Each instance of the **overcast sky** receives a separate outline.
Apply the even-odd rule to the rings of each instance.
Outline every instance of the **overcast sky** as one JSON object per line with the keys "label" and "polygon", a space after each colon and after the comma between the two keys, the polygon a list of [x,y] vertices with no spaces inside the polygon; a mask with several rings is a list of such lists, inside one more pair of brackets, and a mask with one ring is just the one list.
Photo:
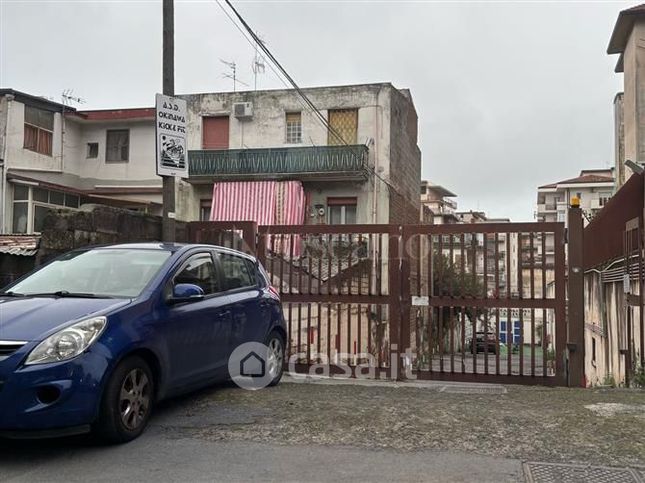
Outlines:
{"label": "overcast sky", "polygon": [[[255,30],[265,38],[269,48],[302,87],[390,81],[398,88],[410,87],[418,113],[423,177],[457,192],[460,209],[480,209],[494,217],[511,217],[514,221],[533,220],[537,186],[578,175],[579,169],[613,166],[613,96],[622,89],[622,76],[612,72],[617,59],[605,51],[618,11],[635,4],[622,2],[586,3],[349,2],[240,2],[233,2]],[[140,1],[0,1],[0,86],[58,99],[66,87],[87,101],[81,108],[103,108],[153,106],[155,92],[161,90],[161,3]],[[253,50],[214,1],[188,2],[176,0],[176,93],[231,90],[232,82],[221,76],[226,70],[219,58],[237,62],[239,78],[252,85]],[[284,87],[270,69],[258,79],[259,88]]]}

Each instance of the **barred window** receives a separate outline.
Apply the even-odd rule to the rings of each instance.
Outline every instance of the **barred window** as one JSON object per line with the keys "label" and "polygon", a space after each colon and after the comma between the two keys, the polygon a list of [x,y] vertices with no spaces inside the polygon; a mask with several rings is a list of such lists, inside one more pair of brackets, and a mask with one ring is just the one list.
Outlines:
{"label": "barred window", "polygon": [[54,124],[54,113],[30,106],[25,106],[24,137],[24,148],[43,154],[50,156],[52,155],[52,144]]}
{"label": "barred window", "polygon": [[121,129],[119,130],[107,130],[106,151],[106,162],[127,162],[129,158],[129,129]]}
{"label": "barred window", "polygon": [[302,133],[301,112],[292,112],[290,113],[286,113],[286,144],[300,144],[302,141]]}
{"label": "barred window", "polygon": [[331,128],[328,133],[328,145],[356,144],[357,140],[358,109],[336,109],[328,111],[328,121]]}

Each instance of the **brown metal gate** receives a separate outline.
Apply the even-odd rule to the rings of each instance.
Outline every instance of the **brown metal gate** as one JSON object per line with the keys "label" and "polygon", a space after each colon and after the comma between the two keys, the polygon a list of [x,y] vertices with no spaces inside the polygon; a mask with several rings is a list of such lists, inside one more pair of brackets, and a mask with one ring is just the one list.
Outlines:
{"label": "brown metal gate", "polygon": [[398,330],[393,330],[400,326],[400,299],[397,258],[390,255],[399,253],[400,233],[397,225],[306,225],[302,226],[261,226],[258,232],[258,254],[274,285],[280,293],[288,328],[291,368],[299,372],[330,373],[343,373],[349,376],[363,375],[370,377],[395,377],[392,367],[391,347],[398,344]]}
{"label": "brown metal gate", "polygon": [[356,377],[414,378],[555,385],[566,383],[563,352],[566,346],[564,232],[563,223],[518,223],[439,225],[319,225],[255,227],[254,223],[189,223],[190,241],[222,244],[256,254],[266,269],[273,285],[280,292],[289,334],[288,347],[292,370],[314,374],[341,373]]}
{"label": "brown metal gate", "polygon": [[413,225],[402,227],[403,241],[402,280],[410,280],[402,289],[403,300],[410,300],[403,307],[402,345],[410,348],[406,359],[417,378],[428,379],[556,385],[565,383],[564,352],[566,346],[565,255],[564,225],[560,223],[501,223],[497,224]]}

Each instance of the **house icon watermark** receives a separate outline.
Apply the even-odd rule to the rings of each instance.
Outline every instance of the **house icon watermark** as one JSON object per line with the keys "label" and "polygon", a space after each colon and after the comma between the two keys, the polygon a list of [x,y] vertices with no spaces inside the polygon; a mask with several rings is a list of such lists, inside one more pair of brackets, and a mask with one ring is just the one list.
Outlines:
{"label": "house icon watermark", "polygon": [[264,377],[266,372],[266,363],[264,359],[255,352],[252,351],[244,357],[240,362],[239,374],[244,377]]}
{"label": "house icon watermark", "polygon": [[267,346],[261,343],[253,342],[248,342],[238,346],[232,353],[228,361],[228,368],[230,377],[236,384],[242,388],[252,390],[262,389],[270,384],[272,379],[267,370],[267,361],[269,350]]}

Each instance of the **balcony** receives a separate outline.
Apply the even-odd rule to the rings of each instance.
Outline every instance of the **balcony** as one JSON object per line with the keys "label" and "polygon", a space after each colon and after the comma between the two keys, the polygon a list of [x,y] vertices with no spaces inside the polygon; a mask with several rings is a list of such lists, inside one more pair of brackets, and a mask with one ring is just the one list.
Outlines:
{"label": "balcony", "polygon": [[557,211],[557,207],[555,203],[539,203],[537,206],[538,210],[537,208],[538,213],[553,212]]}
{"label": "balcony", "polygon": [[189,181],[195,183],[219,180],[288,179],[311,180],[366,180],[368,175],[368,148],[364,145],[351,145],[347,146],[318,146],[275,148],[236,149],[220,150],[188,150],[189,172]]}

